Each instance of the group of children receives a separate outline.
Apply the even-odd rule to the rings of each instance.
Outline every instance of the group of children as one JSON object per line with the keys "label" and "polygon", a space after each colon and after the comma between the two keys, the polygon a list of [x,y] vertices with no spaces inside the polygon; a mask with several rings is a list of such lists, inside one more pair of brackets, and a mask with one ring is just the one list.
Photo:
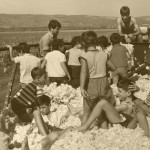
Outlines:
{"label": "group of children", "polygon": [[[141,100],[137,99],[133,96],[133,92],[136,87],[133,82],[128,79],[128,62],[130,58],[128,51],[124,46],[120,45],[121,37],[118,33],[113,33],[110,37],[110,41],[112,45],[112,49],[109,56],[105,51],[109,45],[108,39],[104,36],[98,37],[96,33],[92,31],[86,31],[81,36],[77,36],[72,39],[72,48],[65,53],[64,43],[62,39],[53,39],[51,43],[52,51],[46,52],[44,58],[37,58],[29,53],[29,49],[26,43],[19,44],[19,56],[14,58],[12,53],[12,49],[9,45],[11,60],[16,63],[20,63],[20,81],[22,88],[13,98],[11,101],[11,107],[13,111],[18,117],[22,121],[31,123],[33,117],[40,133],[45,137],[41,142],[42,146],[42,150],[49,150],[54,141],[60,137],[64,133],[69,130],[85,131],[89,129],[94,121],[97,119],[98,126],[104,128],[108,128],[108,124],[121,124],[121,125],[132,129],[136,128],[138,122],[147,137],[149,134],[149,126],[146,117],[149,112],[147,104],[141,104]],[[42,95],[42,89],[44,85],[54,82],[59,86],[61,83],[70,84],[75,88],[80,87],[83,98],[84,96],[83,105],[83,114],[81,118],[81,127],[75,129],[71,128],[64,130],[60,130],[55,132],[51,132],[44,122],[41,113],[49,114],[50,101],[49,97]],[[113,84],[117,85],[119,91],[120,105],[115,105],[115,102],[108,78],[108,71],[112,71]],[[57,27],[58,22],[55,27],[56,28],[51,27],[54,31],[61,26]],[[28,149],[28,145],[23,148]],[[120,78],[121,76],[122,80],[119,82]]]}

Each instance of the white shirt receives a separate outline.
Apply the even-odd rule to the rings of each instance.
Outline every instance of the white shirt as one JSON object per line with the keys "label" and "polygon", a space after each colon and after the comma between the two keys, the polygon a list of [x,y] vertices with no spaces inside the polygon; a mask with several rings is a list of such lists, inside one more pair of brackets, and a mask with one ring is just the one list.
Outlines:
{"label": "white shirt", "polygon": [[66,75],[62,67],[61,66],[61,62],[66,62],[66,58],[64,54],[57,50],[55,50],[46,54],[45,58],[47,61],[46,70],[48,74],[48,77],[62,77],[66,76]]}
{"label": "white shirt", "polygon": [[32,82],[33,80],[31,76],[31,72],[33,68],[37,67],[40,62],[40,59],[30,54],[24,54],[23,56],[19,56],[14,58],[15,63],[20,63],[20,82],[23,83],[27,84]]}
{"label": "white shirt", "polygon": [[69,56],[68,65],[80,66],[81,65],[79,61],[79,56],[80,58],[82,54],[82,50],[79,49],[75,47],[71,49],[67,52],[69,52]]}

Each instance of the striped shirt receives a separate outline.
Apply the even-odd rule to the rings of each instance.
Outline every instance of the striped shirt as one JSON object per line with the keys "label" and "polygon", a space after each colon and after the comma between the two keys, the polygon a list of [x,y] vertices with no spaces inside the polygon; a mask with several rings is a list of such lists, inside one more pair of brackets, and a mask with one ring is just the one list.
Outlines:
{"label": "striped shirt", "polygon": [[39,89],[38,84],[34,82],[32,82],[30,83],[19,91],[14,97],[14,99],[24,106],[28,108],[33,108],[38,106],[37,97],[37,92]]}

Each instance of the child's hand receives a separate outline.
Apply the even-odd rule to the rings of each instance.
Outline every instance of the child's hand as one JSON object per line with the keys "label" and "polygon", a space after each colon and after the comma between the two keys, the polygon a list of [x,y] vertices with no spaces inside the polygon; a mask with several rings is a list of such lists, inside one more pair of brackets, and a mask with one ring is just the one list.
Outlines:
{"label": "child's hand", "polygon": [[10,51],[12,48],[12,46],[10,45],[6,45],[7,49],[8,47]]}
{"label": "child's hand", "polygon": [[134,84],[132,86],[131,84],[128,88],[129,91],[132,92],[136,92],[140,90],[140,88]]}
{"label": "child's hand", "polygon": [[68,73],[67,77],[68,75],[68,80],[71,81],[71,77]]}
{"label": "child's hand", "polygon": [[86,90],[85,89],[81,89],[81,93],[83,97],[88,98],[89,98],[89,96]]}

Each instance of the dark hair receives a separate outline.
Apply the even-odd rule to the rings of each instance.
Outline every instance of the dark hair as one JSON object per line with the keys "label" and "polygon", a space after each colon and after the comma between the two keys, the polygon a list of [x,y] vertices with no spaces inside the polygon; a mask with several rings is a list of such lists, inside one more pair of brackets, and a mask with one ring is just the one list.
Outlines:
{"label": "dark hair", "polygon": [[84,48],[87,48],[91,46],[96,46],[97,44],[97,34],[93,31],[88,31],[83,33],[82,33],[81,37],[81,41]]}
{"label": "dark hair", "polygon": [[52,43],[52,50],[59,50],[61,46],[65,45],[64,44],[64,41],[61,39],[54,39]]}
{"label": "dark hair", "polygon": [[117,87],[122,89],[126,91],[130,90],[129,89],[129,86],[134,84],[134,81],[133,81],[129,79],[124,79],[120,81],[117,85]]}
{"label": "dark hair", "polygon": [[46,75],[46,71],[42,68],[36,67],[34,68],[33,68],[31,72],[31,77],[32,75],[33,80],[37,78],[38,77],[42,77],[40,76]]}
{"label": "dark hair", "polygon": [[130,15],[130,10],[128,6],[123,6],[120,10],[120,11],[121,16],[125,16],[128,15],[126,16]]}
{"label": "dark hair", "polygon": [[19,43],[17,49],[17,50],[20,54],[21,52],[24,53],[30,53],[30,49],[27,43],[23,42],[21,43]]}
{"label": "dark hair", "polygon": [[121,41],[121,36],[117,33],[112,33],[110,37],[110,42],[111,40],[112,45],[119,44]]}
{"label": "dark hair", "polygon": [[97,45],[102,46],[105,48],[109,46],[111,44],[108,42],[108,38],[105,36],[101,36],[97,38]]}
{"label": "dark hair", "polygon": [[71,44],[73,48],[76,44],[80,44],[81,42],[81,37],[80,36],[76,36],[72,38],[71,43]]}
{"label": "dark hair", "polygon": [[48,28],[51,29],[51,28],[54,29],[58,27],[58,28],[62,28],[61,27],[60,21],[59,23],[57,20],[51,20],[48,25]]}
{"label": "dark hair", "polygon": [[41,105],[45,104],[48,105],[50,104],[51,100],[47,95],[41,95],[43,96],[39,96],[38,99],[38,104]]}

